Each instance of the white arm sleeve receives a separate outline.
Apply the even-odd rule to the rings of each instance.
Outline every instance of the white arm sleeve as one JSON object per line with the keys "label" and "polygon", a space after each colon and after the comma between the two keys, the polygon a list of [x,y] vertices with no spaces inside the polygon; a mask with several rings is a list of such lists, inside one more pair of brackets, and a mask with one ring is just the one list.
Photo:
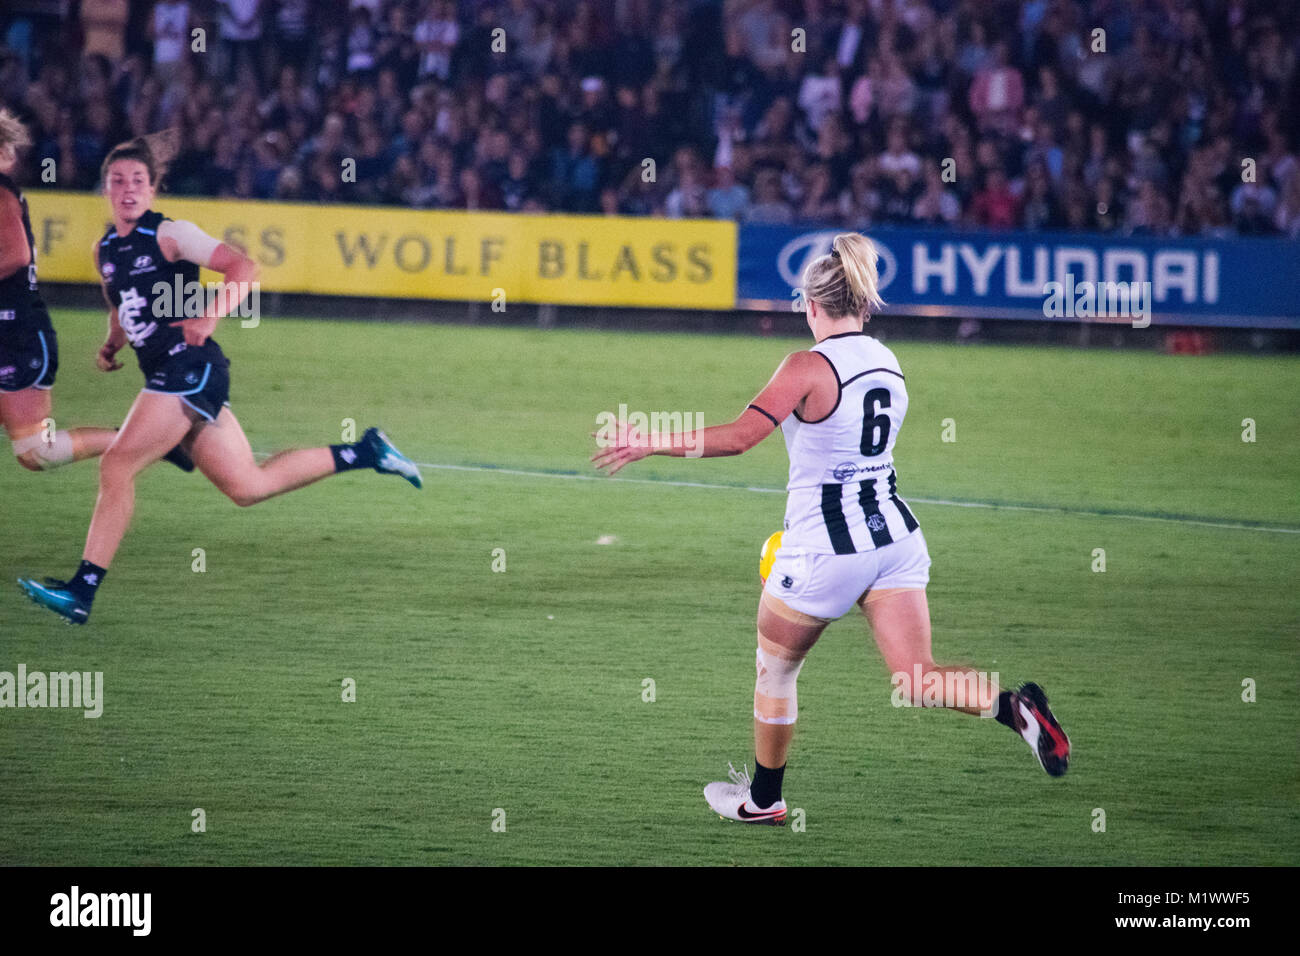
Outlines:
{"label": "white arm sleeve", "polygon": [[209,266],[213,254],[221,242],[207,234],[192,222],[183,220],[168,220],[159,224],[157,232],[158,239],[169,238],[176,242],[180,257],[205,267]]}

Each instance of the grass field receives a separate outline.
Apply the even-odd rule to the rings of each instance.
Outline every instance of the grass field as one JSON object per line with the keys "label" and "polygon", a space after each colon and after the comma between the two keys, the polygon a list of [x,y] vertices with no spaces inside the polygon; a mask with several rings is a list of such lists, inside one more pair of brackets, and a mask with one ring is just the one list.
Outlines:
{"label": "grass field", "polygon": [[[934,562],[929,592],[937,657],[1041,682],[1076,748],[1069,775],[1049,780],[1017,737],[988,720],[891,707],[888,676],[860,621],[845,618],[830,628],[800,676],[800,724],[785,783],[788,804],[804,811],[805,831],[724,824],[703,804],[701,786],[752,758],[751,717],[757,548],[783,515],[783,486],[786,455],[778,435],[739,459],[645,460],[611,480],[585,480],[596,413],[617,408],[701,412],[714,424],[742,409],[797,340],[269,320],[253,331],[230,326],[217,335],[233,361],[233,405],[257,451],[339,441],[342,420],[382,424],[413,459],[469,469],[427,469],[425,491],[370,473],[352,473],[243,511],[202,480],[159,465],[140,479],[136,519],[85,628],[70,629],[22,599],[15,576],[72,573],[96,493],[93,465],[37,476],[0,462],[0,671],[103,671],[103,717],[56,709],[0,710],[0,864],[1294,864],[1300,852],[1298,656],[1300,521],[1300,363],[1294,358],[1216,357],[892,343],[907,375],[912,404],[896,450],[900,489],[924,528]],[[58,426],[119,423],[141,381],[133,365],[111,377],[92,370],[101,317],[59,312],[62,364],[54,405]],[[191,833],[192,809],[204,808],[207,832]],[[341,701],[343,679],[356,680],[357,702]],[[1256,421],[1257,441],[1242,442],[1242,419]],[[1244,679],[1257,682],[1257,703],[1242,702]],[[1035,506],[1042,510],[958,506],[953,502]],[[205,549],[206,572],[193,572],[193,549]],[[495,548],[506,551],[506,572],[492,571]],[[1092,571],[1096,548],[1105,549],[1106,572]],[[949,417],[958,440],[940,441]]]}

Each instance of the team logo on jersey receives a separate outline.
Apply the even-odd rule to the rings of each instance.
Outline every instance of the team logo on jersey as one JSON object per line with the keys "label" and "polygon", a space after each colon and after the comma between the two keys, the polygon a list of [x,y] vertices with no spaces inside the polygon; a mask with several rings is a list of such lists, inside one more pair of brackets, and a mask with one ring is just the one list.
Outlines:
{"label": "team logo on jersey", "polygon": [[111,262],[104,262],[101,267],[101,272],[104,278],[109,278],[115,273],[115,265]]}
{"label": "team logo on jersey", "polygon": [[834,468],[832,472],[833,477],[838,481],[845,482],[852,478],[857,472],[858,469],[855,463],[842,463]]}
{"label": "team logo on jersey", "polygon": [[874,514],[867,520],[867,527],[873,532],[878,532],[884,530],[887,524],[885,519],[879,514]]}

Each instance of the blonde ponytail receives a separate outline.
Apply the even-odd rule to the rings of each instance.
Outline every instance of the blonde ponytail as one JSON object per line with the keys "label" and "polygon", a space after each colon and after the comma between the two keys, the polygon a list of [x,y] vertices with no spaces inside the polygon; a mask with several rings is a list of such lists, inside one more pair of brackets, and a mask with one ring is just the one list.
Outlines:
{"label": "blonde ponytail", "polygon": [[879,255],[872,241],[859,233],[838,234],[833,241],[831,254],[815,259],[807,268],[804,282],[806,298],[816,301],[833,318],[848,316],[867,318],[885,305],[878,292],[879,280],[877,266]]}

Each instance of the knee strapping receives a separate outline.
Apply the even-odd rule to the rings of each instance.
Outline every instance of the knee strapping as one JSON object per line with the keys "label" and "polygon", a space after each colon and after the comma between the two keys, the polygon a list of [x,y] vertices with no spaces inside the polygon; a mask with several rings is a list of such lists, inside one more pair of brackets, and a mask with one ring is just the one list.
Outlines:
{"label": "knee strapping", "polygon": [[805,658],[768,639],[760,631],[756,653],[757,676],[754,699],[754,717],[762,723],[792,725],[797,719],[797,679]]}
{"label": "knee strapping", "polygon": [[42,470],[51,470],[74,460],[74,448],[71,434],[63,430],[56,430],[52,441],[46,441],[44,432],[39,432],[12,441],[13,451],[16,457],[34,464]]}

